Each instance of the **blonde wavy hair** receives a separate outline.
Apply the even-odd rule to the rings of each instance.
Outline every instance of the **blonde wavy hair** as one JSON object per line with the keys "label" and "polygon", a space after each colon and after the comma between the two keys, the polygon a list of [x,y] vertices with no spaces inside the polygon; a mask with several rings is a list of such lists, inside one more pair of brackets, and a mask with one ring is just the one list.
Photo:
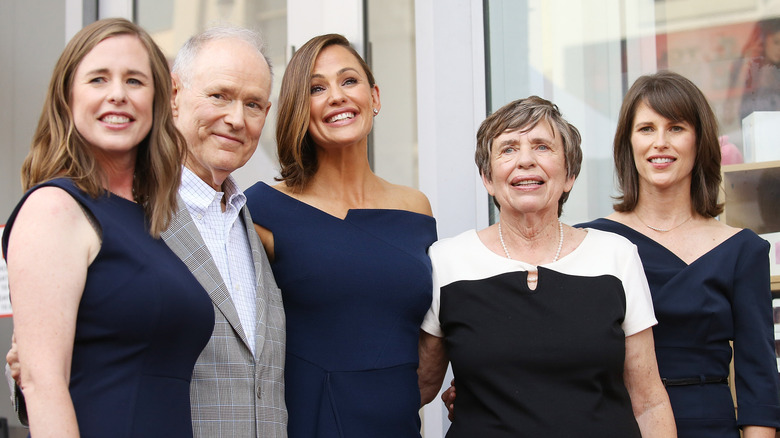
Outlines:
{"label": "blonde wavy hair", "polygon": [[181,177],[181,168],[186,152],[186,142],[174,125],[170,104],[171,80],[166,58],[147,32],[132,22],[119,18],[111,18],[97,21],[83,28],[68,43],[54,68],[42,111],[29,152],[22,165],[21,176],[23,191],[54,178],[65,177],[72,179],[76,186],[94,198],[105,194],[106,173],[93,153],[93,148],[75,128],[71,106],[71,94],[74,74],[82,60],[97,44],[108,38],[121,35],[135,35],[148,52],[154,87],[153,122],[150,132],[138,146],[133,189],[137,201],[142,204],[148,221],[150,234],[156,238],[166,229],[176,208],[176,197]]}

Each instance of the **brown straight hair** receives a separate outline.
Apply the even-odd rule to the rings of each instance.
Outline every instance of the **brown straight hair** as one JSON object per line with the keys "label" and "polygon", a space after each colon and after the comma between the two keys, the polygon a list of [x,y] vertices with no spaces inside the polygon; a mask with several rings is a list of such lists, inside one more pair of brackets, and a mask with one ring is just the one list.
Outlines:
{"label": "brown straight hair", "polygon": [[723,205],[718,202],[721,180],[721,152],[718,136],[718,125],[717,120],[706,98],[698,87],[688,79],[681,75],[670,71],[662,71],[655,74],[642,76],[635,81],[624,98],[614,139],[614,159],[618,180],[618,187],[621,193],[613,207],[617,212],[629,212],[636,208],[639,199],[639,176],[636,168],[631,140],[633,122],[639,103],[645,103],[660,115],[672,121],[689,123],[694,127],[696,136],[696,155],[692,171],[691,194],[692,205],[696,212],[706,217],[715,217],[723,211]]}
{"label": "brown straight hair", "polygon": [[288,186],[299,190],[303,189],[317,170],[318,166],[315,145],[308,132],[310,116],[310,88],[311,76],[317,57],[326,47],[337,45],[344,47],[356,58],[366,74],[370,87],[375,86],[375,79],[369,67],[344,36],[337,34],[328,34],[314,37],[298,49],[292,57],[286,69],[282,80],[276,130],[277,150],[281,168],[279,181],[284,181]]}

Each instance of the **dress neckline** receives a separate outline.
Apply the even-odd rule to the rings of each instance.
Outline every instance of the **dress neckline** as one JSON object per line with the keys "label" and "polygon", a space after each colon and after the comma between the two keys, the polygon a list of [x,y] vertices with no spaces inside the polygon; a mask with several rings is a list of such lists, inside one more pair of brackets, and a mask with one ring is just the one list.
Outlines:
{"label": "dress neckline", "polygon": [[128,199],[112,191],[108,190],[105,191],[110,194],[111,198],[118,199],[119,199],[125,202],[125,203],[139,206],[141,205],[139,202]]}
{"label": "dress neckline", "polygon": [[406,213],[434,220],[432,216],[408,210],[401,209],[379,208],[349,208],[344,218],[341,218],[296,198],[264,182],[261,181],[257,183],[263,185],[273,192],[290,201],[308,208],[314,211],[338,221],[347,222],[349,217],[355,214],[374,212],[399,212],[401,215]]}
{"label": "dress neckline", "polygon": [[678,256],[678,255],[662,244],[648,236],[640,232],[629,226],[614,220],[606,218],[600,218],[595,221],[603,221],[614,224],[627,230],[639,238],[644,240],[668,253],[682,264],[687,267],[691,266],[695,264],[717,250],[722,246],[724,246],[737,236],[747,232],[747,229],[741,229],[698,257],[690,263],[687,263]]}

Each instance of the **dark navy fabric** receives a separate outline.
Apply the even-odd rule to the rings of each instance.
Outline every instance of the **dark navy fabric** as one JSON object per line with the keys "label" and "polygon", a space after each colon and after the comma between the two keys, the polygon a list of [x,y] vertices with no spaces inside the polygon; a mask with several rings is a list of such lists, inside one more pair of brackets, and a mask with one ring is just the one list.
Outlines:
{"label": "dark navy fabric", "polygon": [[749,230],[742,230],[689,265],[663,246],[646,236],[620,223],[604,219],[578,225],[616,233],[627,238],[637,246],[651,290],[658,325],[653,330],[660,377],[670,379],[728,376],[732,352],[729,342],[733,340],[739,422],[736,417],[729,385],[724,384],[705,384],[667,387],[680,438],[739,438],[738,426],[753,425],[780,427],[780,407],[777,370],[775,361],[771,295],[769,288],[768,243]]}
{"label": "dark navy fabric", "polygon": [[436,239],[435,220],[428,216],[401,210],[369,209],[350,210],[345,219],[335,217],[286,195],[263,183],[257,183],[245,192],[253,222],[273,232],[275,260],[270,264],[282,293],[287,318],[286,399],[289,416],[288,434],[290,438],[341,438],[346,437],[403,438],[420,436],[420,394],[417,381],[418,343],[421,322],[431,303],[432,286],[431,265],[426,250]]}
{"label": "dark navy fabric", "polygon": [[57,179],[31,189],[22,199],[9,219],[3,238],[4,255],[17,212],[31,192],[43,186],[59,186],[78,201],[96,220],[102,234],[101,250],[88,269],[85,287],[78,311],[71,369],[70,391],[82,437],[191,437],[190,382],[195,361],[211,336],[214,323],[213,305],[207,294],[180,259],[161,240],[149,236],[142,206],[110,193],[95,199],[77,189],[70,179]]}

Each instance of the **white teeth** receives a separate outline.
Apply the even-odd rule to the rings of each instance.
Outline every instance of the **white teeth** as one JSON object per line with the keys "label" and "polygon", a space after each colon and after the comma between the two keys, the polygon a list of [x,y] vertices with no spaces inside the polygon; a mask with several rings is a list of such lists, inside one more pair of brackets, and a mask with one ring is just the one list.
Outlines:
{"label": "white teeth", "polygon": [[515,186],[534,185],[540,185],[541,183],[540,181],[532,180],[525,180],[512,184]]}
{"label": "white teeth", "polygon": [[327,120],[328,123],[332,123],[341,120],[355,117],[355,114],[351,112],[345,112],[336,115],[332,117]]}
{"label": "white teeth", "polygon": [[129,118],[125,116],[113,115],[107,115],[102,118],[102,121],[106,123],[113,124],[120,124],[127,123],[131,120]]}
{"label": "white teeth", "polygon": [[674,161],[674,159],[670,158],[654,158],[649,161],[652,163],[659,163],[657,164],[666,163],[670,163]]}

